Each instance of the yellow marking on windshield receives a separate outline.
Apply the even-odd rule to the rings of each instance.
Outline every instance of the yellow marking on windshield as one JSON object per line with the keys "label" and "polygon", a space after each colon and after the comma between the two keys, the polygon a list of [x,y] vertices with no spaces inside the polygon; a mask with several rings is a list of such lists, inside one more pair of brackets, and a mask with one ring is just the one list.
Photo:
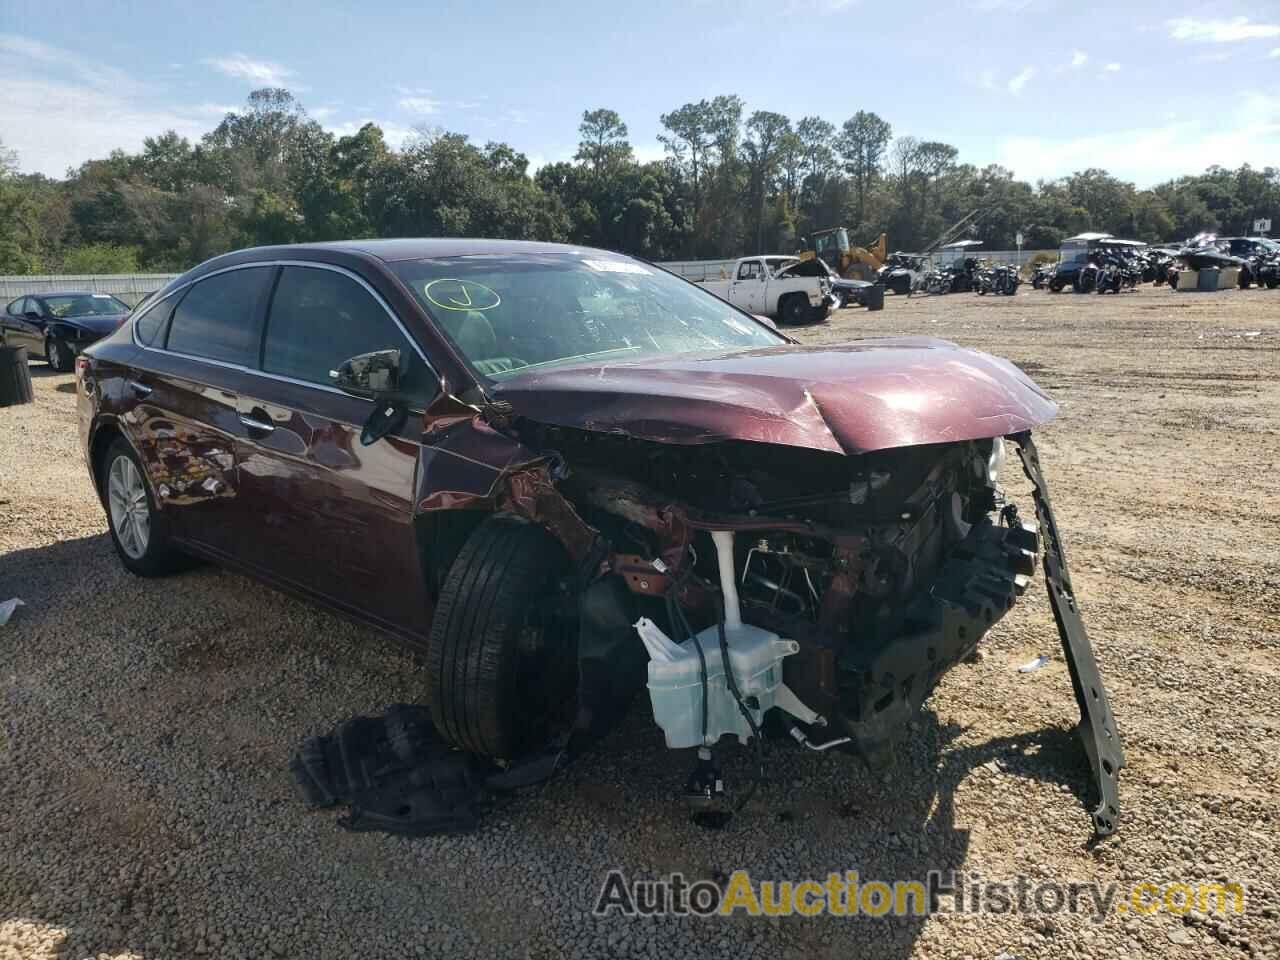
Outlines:
{"label": "yellow marking on windshield", "polygon": [[[498,293],[485,285],[472,281],[453,278],[439,278],[426,284],[423,292],[431,304],[447,310],[464,311],[474,310],[481,311],[493,309],[502,303]],[[456,287],[442,287],[433,291],[439,284],[452,284]]]}

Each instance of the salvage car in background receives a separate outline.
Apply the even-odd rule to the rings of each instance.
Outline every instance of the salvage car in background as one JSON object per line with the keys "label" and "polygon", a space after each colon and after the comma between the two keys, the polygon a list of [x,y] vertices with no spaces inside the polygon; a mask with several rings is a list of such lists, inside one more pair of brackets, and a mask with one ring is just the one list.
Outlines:
{"label": "salvage car in background", "polygon": [[835,303],[831,290],[831,282],[824,276],[775,275],[775,268],[799,262],[797,258],[777,255],[741,258],[734,263],[728,279],[703,281],[700,285],[723,300],[751,314],[767,316],[782,324],[795,325],[818,322],[826,318]]}
{"label": "salvage car in background", "polygon": [[810,750],[840,749],[883,762],[939,679],[1012,607],[1033,573],[1040,536],[999,489],[1009,436],[1035,489],[1051,601],[1060,624],[1100,801],[1092,818],[1099,834],[1115,829],[1121,752],[1103,687],[1073,597],[1030,431],[1053,417],[1056,405],[1012,363],[931,338],[869,339],[841,345],[800,346],[705,289],[621,254],[551,244],[436,239],[363,241],[246,250],[213,259],[182,276],[76,363],[82,448],[122,564],[147,577],[180,569],[187,554],[222,563],[377,627],[425,651],[433,725],[455,747],[508,762],[508,783],[550,776],[612,726],[644,684],[669,746],[700,748],[693,791],[714,802],[721,780],[710,749],[730,734],[759,746],[767,719]]}
{"label": "salvage car in background", "polygon": [[44,358],[53,369],[60,372],[69,372],[77,354],[121,325],[131,308],[111,295],[88,292],[56,292],[29,295],[12,300],[0,315],[0,337],[8,346],[26,346],[30,357]]}

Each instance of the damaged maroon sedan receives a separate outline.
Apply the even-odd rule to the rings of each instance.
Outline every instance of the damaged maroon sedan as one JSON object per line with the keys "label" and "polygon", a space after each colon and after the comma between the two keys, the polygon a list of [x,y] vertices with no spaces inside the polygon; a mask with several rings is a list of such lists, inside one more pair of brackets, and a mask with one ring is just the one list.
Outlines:
{"label": "damaged maroon sedan", "polygon": [[[123,564],[139,575],[167,574],[195,556],[238,569],[379,628],[425,651],[432,723],[447,744],[500,763],[495,781],[510,787],[548,777],[610,728],[644,685],[668,746],[699,751],[687,793],[711,805],[723,799],[712,747],[728,736],[756,744],[775,732],[808,749],[849,751],[881,764],[946,669],[964,659],[1027,586],[1042,545],[1046,580],[1081,712],[1081,731],[1098,799],[1092,822],[1099,835],[1116,829],[1121,746],[1071,586],[1030,431],[1053,417],[1056,405],[1010,362],[923,337],[857,341],[837,346],[802,346],[694,285],[622,254],[550,244],[454,240],[384,240],[252,249],[216,258],[177,278],[124,327],[77,358],[80,424],[86,457]],[[1034,486],[1036,522],[1024,517],[999,489],[1008,442]]]}

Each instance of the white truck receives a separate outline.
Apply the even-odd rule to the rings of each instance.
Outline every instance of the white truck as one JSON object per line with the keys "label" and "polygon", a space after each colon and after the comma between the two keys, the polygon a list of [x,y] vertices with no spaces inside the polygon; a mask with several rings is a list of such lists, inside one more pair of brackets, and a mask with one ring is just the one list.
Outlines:
{"label": "white truck", "polygon": [[831,282],[828,277],[779,275],[781,271],[797,262],[795,257],[779,255],[740,258],[728,271],[728,279],[700,281],[702,286],[714,294],[749,313],[771,317],[781,324],[800,324],[817,322],[825,319],[834,303]]}

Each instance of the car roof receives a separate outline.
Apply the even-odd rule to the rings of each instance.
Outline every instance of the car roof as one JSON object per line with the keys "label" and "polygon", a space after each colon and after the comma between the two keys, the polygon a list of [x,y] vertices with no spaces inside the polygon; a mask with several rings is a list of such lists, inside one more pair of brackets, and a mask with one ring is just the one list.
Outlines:
{"label": "car roof", "polygon": [[42,291],[25,294],[24,296],[41,299],[53,297],[72,296],[109,296],[117,299],[114,294],[83,290],[63,290],[61,291]]}
{"label": "car roof", "polygon": [[470,255],[564,254],[582,252],[617,254],[591,247],[533,241],[468,238],[397,238],[387,239],[343,240],[289,245],[285,247],[254,247],[251,252],[258,253],[286,250],[293,254],[308,250],[329,251],[373,256],[386,262]]}

